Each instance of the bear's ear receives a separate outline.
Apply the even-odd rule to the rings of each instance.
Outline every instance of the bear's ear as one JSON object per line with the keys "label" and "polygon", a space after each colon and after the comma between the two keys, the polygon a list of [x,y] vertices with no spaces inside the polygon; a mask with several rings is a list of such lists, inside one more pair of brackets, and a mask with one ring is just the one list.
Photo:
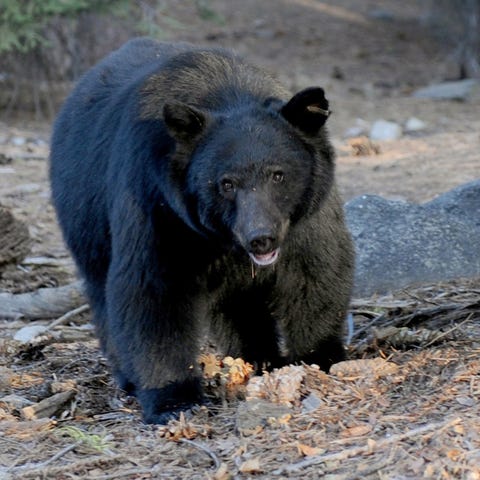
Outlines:
{"label": "bear's ear", "polygon": [[177,140],[184,141],[189,141],[194,139],[203,132],[207,122],[207,118],[205,114],[195,108],[180,102],[174,101],[165,104],[163,108],[163,118],[169,132]]}
{"label": "bear's ear", "polygon": [[330,114],[329,105],[322,88],[316,87],[312,87],[301,91],[295,95],[281,108],[280,112],[287,121],[308,135],[314,135],[325,123]]}

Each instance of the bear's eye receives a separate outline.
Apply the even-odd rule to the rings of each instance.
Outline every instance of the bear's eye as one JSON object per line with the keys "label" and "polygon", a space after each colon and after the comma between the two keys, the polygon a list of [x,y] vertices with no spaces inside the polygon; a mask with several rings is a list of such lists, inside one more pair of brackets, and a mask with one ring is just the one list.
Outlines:
{"label": "bear's eye", "polygon": [[233,181],[227,178],[221,180],[221,187],[224,193],[229,193],[233,191],[234,191],[234,185]]}
{"label": "bear's eye", "polygon": [[272,179],[274,183],[281,183],[284,179],[284,173],[281,171],[275,171],[272,176]]}

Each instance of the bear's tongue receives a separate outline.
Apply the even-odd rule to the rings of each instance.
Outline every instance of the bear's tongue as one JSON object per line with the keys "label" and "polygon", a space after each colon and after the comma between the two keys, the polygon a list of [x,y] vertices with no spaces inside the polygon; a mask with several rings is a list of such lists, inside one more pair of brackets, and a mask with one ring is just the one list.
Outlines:
{"label": "bear's tongue", "polygon": [[277,248],[271,252],[264,254],[256,254],[249,252],[249,254],[254,263],[260,266],[267,266],[272,264],[277,260],[279,253],[279,249]]}

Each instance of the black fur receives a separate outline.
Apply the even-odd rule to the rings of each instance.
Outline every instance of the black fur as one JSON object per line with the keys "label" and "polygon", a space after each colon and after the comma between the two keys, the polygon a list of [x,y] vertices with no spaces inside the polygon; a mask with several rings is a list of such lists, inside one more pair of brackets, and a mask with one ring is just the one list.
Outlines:
{"label": "black fur", "polygon": [[274,79],[226,51],[137,39],[126,44],[85,74],[65,104],[55,124],[51,157],[51,175],[53,198],[65,239],[75,258],[93,308],[98,335],[121,387],[138,396],[147,422],[164,423],[173,414],[203,399],[196,360],[206,325],[225,352],[256,364],[259,369],[298,361],[315,362],[327,371],[332,363],[345,358],[341,338],[352,282],[353,252],[334,182],[334,155],[324,127],[329,106],[320,88],[308,89],[292,97]]}

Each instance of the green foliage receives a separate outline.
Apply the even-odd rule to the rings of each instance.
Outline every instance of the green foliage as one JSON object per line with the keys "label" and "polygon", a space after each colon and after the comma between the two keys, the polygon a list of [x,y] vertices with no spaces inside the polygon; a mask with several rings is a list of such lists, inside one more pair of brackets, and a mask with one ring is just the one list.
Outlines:
{"label": "green foliage", "polygon": [[112,12],[119,12],[124,13],[128,6],[129,2],[125,0],[1,0],[0,11],[0,53],[15,51],[25,53],[46,42],[43,32],[49,20],[58,17],[73,17],[84,12],[97,12],[101,13]]}
{"label": "green foliage", "polygon": [[225,24],[225,18],[211,7],[209,0],[195,0],[197,11],[201,19],[222,25]]}
{"label": "green foliage", "polygon": [[75,440],[78,444],[82,444],[83,446],[95,451],[103,453],[110,450],[112,446],[111,442],[108,440],[112,440],[108,436],[104,436],[84,431],[77,427],[73,426],[65,426],[58,429],[59,434],[68,436]]}

